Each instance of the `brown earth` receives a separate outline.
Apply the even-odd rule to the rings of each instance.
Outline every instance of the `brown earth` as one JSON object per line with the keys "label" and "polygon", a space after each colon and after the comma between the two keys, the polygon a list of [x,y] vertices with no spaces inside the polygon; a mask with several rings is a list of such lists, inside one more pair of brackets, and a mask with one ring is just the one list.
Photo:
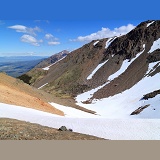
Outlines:
{"label": "brown earth", "polygon": [[4,118],[0,118],[0,140],[104,140],[103,138],[99,138],[94,136],[83,134],[78,133],[69,131],[60,131],[57,129],[51,128],[44,126],[38,125],[40,124],[35,124],[27,122],[11,119]]}
{"label": "brown earth", "polygon": [[0,94],[1,94],[0,98],[0,102],[11,104],[19,105],[22,106],[32,108],[43,111],[56,114],[64,115],[63,112],[60,111],[49,104],[47,103],[50,102],[54,102],[62,105],[71,107],[90,113],[94,114],[95,112],[84,108],[79,106],[75,104],[75,102],[74,98],[70,97],[66,98],[61,97],[57,97],[54,95],[49,94],[42,90],[39,90],[27,84],[22,82],[21,80],[13,78],[2,73],[0,73]]}
{"label": "brown earth", "polygon": [[38,110],[51,113],[56,114],[63,116],[64,116],[64,113],[61,111],[48,104],[46,100],[43,96],[40,96],[40,93],[36,93],[36,89],[32,90],[34,89],[30,86],[14,78],[8,76],[4,74],[0,73],[0,102],[10,104],[12,104],[29,108],[37,109]]}

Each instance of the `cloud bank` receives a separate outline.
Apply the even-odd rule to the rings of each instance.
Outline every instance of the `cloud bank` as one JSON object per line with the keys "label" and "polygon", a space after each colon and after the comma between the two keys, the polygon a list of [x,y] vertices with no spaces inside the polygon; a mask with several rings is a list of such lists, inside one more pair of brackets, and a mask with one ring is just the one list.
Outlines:
{"label": "cloud bank", "polygon": [[118,28],[113,28],[115,29],[111,30],[109,28],[105,28],[101,27],[103,28],[99,31],[86,36],[80,36],[75,39],[70,39],[70,41],[79,42],[89,42],[93,40],[107,38],[111,37],[124,35],[131,31],[131,30],[135,28],[135,26],[131,24],[126,25],[128,26],[122,26]]}

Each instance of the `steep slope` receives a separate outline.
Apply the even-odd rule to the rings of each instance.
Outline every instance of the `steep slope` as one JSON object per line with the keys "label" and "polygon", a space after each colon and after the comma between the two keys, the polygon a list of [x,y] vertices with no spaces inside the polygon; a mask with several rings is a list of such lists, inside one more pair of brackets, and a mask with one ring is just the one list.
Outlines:
{"label": "steep slope", "polygon": [[8,76],[2,73],[0,73],[0,102],[3,103],[18,105],[23,106],[29,108],[40,110],[42,111],[60,115],[62,115],[63,117],[64,113],[63,112],[55,108],[48,103],[50,98],[49,95],[48,95],[42,91],[40,91],[26,84],[21,81],[14,78]]}

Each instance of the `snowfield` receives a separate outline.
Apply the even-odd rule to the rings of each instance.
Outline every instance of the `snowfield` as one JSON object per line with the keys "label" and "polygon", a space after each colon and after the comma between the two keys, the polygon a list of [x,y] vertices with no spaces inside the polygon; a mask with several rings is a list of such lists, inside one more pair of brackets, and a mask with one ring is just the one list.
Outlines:
{"label": "snowfield", "polygon": [[[64,125],[68,128],[72,128],[74,132],[77,132],[92,135],[99,137],[100,137],[113,140],[160,140],[160,119],[117,119],[97,118],[99,117],[91,118],[79,118],[63,117],[56,115],[23,107],[12,105],[11,105],[0,103],[0,117],[3,118],[10,118],[27,121],[27,122],[36,123],[46,126],[52,127],[54,128],[58,128]],[[66,111],[67,113],[67,109],[65,109]]]}
{"label": "snowfield", "polygon": [[47,85],[49,83],[45,83],[45,84],[39,87],[38,89],[40,89]]}

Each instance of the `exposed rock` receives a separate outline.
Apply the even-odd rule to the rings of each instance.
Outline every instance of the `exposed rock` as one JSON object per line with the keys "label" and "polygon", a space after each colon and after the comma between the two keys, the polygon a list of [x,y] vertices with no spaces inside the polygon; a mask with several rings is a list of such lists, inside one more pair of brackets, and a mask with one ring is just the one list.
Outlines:
{"label": "exposed rock", "polygon": [[67,128],[64,126],[62,126],[57,130],[62,131],[67,131]]}
{"label": "exposed rock", "polygon": [[149,106],[151,105],[146,105],[141,107],[140,107],[131,113],[130,115],[136,115],[143,111],[143,110]]}
{"label": "exposed rock", "polygon": [[[145,95],[144,95],[142,99],[147,100],[150,98],[152,98],[159,94],[160,94],[160,90],[156,90],[156,91],[151,92]],[[157,83],[158,83],[158,82],[157,81]]]}

